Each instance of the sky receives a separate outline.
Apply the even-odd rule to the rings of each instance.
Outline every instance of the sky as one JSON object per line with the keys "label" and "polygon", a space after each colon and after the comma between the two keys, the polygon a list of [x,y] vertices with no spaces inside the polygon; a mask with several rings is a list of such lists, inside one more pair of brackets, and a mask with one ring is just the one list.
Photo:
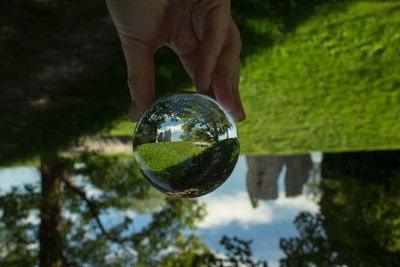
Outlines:
{"label": "sky", "polygon": [[[258,208],[253,208],[246,190],[245,179],[247,168],[245,156],[240,156],[238,163],[230,178],[219,188],[215,191],[199,199],[199,201],[206,203],[208,215],[205,219],[199,226],[199,233],[204,234],[204,241],[214,249],[223,250],[223,248],[219,245],[219,241],[224,234],[230,237],[236,236],[243,240],[253,240],[251,247],[253,251],[253,257],[257,260],[267,260],[270,266],[278,266],[279,260],[283,255],[279,247],[279,239],[285,237],[292,237],[298,235],[294,225],[293,220],[300,211],[309,211],[313,213],[318,212],[318,205],[305,195],[289,198],[285,196],[284,180],[285,166],[281,171],[278,182],[279,197],[275,200],[260,201]],[[319,162],[321,157],[321,153],[312,153],[313,161]]]}
{"label": "sky", "polygon": [[[279,197],[274,200],[260,201],[260,205],[256,208],[252,207],[246,188],[245,180],[247,169],[245,156],[240,156],[237,165],[228,180],[215,191],[197,200],[207,205],[207,217],[199,224],[198,233],[204,236],[204,240],[211,248],[222,252],[223,248],[218,244],[223,234],[231,237],[235,236],[244,240],[254,240],[251,246],[253,253],[253,258],[257,260],[267,260],[270,266],[278,266],[279,260],[283,255],[279,247],[279,239],[296,236],[297,232],[293,224],[293,220],[300,211],[318,212],[318,205],[304,194],[290,198],[285,197],[284,179],[285,167],[281,171],[278,182]],[[9,191],[12,186],[17,186],[26,183],[38,183],[40,175],[36,167],[14,167],[0,169],[0,192]],[[135,218],[135,229],[138,230],[152,219],[150,215],[142,216],[132,213]],[[313,161],[317,163],[321,161],[321,153],[312,153]],[[107,216],[115,217],[116,214],[108,214]]]}
{"label": "sky", "polygon": [[171,130],[171,140],[172,142],[177,141],[181,141],[181,140],[180,136],[184,133],[181,127],[183,126],[182,122],[178,121],[178,122],[171,121],[170,119],[167,119],[165,123],[161,126],[163,127],[157,131],[157,136],[162,132],[166,131]]}

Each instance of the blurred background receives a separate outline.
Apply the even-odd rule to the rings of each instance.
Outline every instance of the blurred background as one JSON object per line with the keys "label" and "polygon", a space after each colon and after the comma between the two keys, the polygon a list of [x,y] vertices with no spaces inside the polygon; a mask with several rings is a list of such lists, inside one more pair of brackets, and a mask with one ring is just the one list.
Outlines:
{"label": "blurred background", "polygon": [[[241,155],[236,168],[227,182],[213,193],[195,200],[169,198],[151,189],[141,176],[132,157],[131,138],[135,125],[126,120],[130,97],[126,81],[126,69],[118,37],[103,1],[25,0],[1,0],[0,8],[0,266],[186,266],[327,266],[396,266],[400,264],[400,140],[400,1],[290,0],[264,0],[232,1],[232,15],[240,30],[243,43],[240,92],[248,118],[237,125],[241,144]],[[175,55],[166,47],[156,52],[156,98],[180,91],[193,90],[191,81]]]}

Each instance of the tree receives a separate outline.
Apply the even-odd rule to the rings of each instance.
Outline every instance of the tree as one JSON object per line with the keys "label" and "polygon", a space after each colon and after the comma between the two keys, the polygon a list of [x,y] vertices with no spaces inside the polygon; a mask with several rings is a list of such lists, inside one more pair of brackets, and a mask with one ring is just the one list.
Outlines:
{"label": "tree", "polygon": [[7,266],[32,266],[37,263],[38,249],[38,243],[35,237],[37,230],[37,225],[28,219],[31,214],[38,209],[40,200],[40,194],[31,186],[25,184],[24,188],[13,188],[11,191],[0,196],[0,211],[1,216],[0,225],[0,264]]}
{"label": "tree", "polygon": [[305,266],[310,263],[323,266],[334,265],[365,266],[397,266],[400,262],[400,216],[398,212],[400,208],[400,151],[374,151],[370,152],[358,152],[331,154],[325,154],[322,165],[322,185],[321,214],[314,215],[301,213],[294,222],[300,234],[300,238],[281,239],[281,246],[287,257],[281,261],[282,265],[293,266]]}
{"label": "tree", "polygon": [[253,240],[242,240],[235,236],[233,238],[223,235],[220,241],[220,244],[223,245],[226,251],[227,259],[220,260],[222,264],[226,262],[230,263],[231,262],[235,263],[235,266],[267,267],[268,265],[266,261],[255,261],[251,259],[252,253],[250,246]]}
{"label": "tree", "polygon": [[[157,262],[162,250],[175,246],[176,242],[195,242],[194,237],[179,237],[185,229],[193,230],[196,223],[206,214],[203,206],[198,205],[196,201],[167,198],[149,187],[140,175],[133,162],[120,162],[117,158],[83,153],[79,160],[61,159],[47,163],[42,168],[42,184],[51,185],[43,176],[49,173],[68,173],[58,179],[52,179],[59,184],[44,190],[54,190],[48,197],[57,197],[57,201],[50,201],[39,197],[38,189],[33,186],[26,186],[24,190],[16,189],[2,196],[1,206],[0,243],[7,245],[0,255],[0,262],[18,265],[23,261],[24,265],[32,265],[39,262],[41,266],[56,266],[92,264],[114,265],[140,263],[144,264]],[[123,213],[126,209],[145,214],[153,212],[153,221],[139,231],[131,231],[134,219]],[[111,211],[122,217],[105,224],[102,215]],[[40,226],[28,220],[31,213],[37,214],[41,208]],[[90,196],[88,191],[99,192]],[[76,167],[78,161],[83,167]],[[51,223],[56,223],[57,227],[52,227]],[[20,257],[26,254],[30,257]],[[53,208],[54,202],[58,207]],[[56,254],[45,255],[51,252]]]}
{"label": "tree", "polygon": [[320,214],[314,215],[308,212],[302,212],[295,218],[294,223],[300,235],[299,237],[292,237],[287,239],[283,238],[280,241],[280,247],[285,254],[285,258],[280,260],[280,266],[310,266],[310,264],[317,266],[336,266],[342,264],[337,258],[336,254],[331,248],[323,228],[322,224],[324,217]]}
{"label": "tree", "polygon": [[[220,257],[207,246],[195,232],[197,223],[205,216],[205,207],[194,200],[167,197],[151,188],[141,176],[133,161],[121,161],[116,157],[100,155],[95,153],[84,153],[78,158],[56,158],[46,159],[41,167],[42,178],[40,187],[36,185],[27,185],[12,190],[0,196],[0,265],[15,266],[81,266],[85,265],[104,266],[224,266],[230,264],[246,263],[250,266],[264,266],[251,259],[250,242],[224,237],[222,241],[228,253],[229,258]],[[152,220],[141,229],[135,228],[135,218],[129,215],[133,212],[151,215]],[[59,178],[48,182],[46,176]],[[51,200],[43,199],[43,195],[55,199]],[[43,191],[50,191],[44,195]]]}

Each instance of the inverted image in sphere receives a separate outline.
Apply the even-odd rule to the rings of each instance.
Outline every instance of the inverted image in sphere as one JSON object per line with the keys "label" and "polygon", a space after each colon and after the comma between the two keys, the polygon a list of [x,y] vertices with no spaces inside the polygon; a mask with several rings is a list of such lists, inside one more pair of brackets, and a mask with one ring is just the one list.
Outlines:
{"label": "inverted image in sphere", "polygon": [[169,195],[177,197],[197,197],[209,193],[221,185],[231,174],[237,162],[239,154],[239,141],[234,121],[228,113],[213,99],[203,95],[192,93],[175,95],[161,100],[151,106],[144,114],[136,126],[133,139],[133,146],[134,156],[143,175],[149,183],[159,190]]}

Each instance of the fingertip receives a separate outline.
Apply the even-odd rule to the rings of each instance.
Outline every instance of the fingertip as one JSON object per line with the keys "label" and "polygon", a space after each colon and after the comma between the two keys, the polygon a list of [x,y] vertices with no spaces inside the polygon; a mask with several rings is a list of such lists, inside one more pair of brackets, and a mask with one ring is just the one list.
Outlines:
{"label": "fingertip", "polygon": [[226,111],[231,112],[236,108],[236,105],[232,90],[232,84],[227,81],[222,81],[222,83],[219,83],[218,81],[214,83],[214,90],[216,98],[218,102]]}
{"label": "fingertip", "polygon": [[243,109],[240,109],[236,108],[236,109],[228,113],[234,118],[235,122],[241,122],[245,120],[246,119],[246,115]]}
{"label": "fingertip", "polygon": [[235,100],[236,106],[234,110],[231,113],[233,116],[236,122],[241,122],[245,120],[246,118],[246,114],[244,110],[243,106],[240,99],[239,92],[237,91],[234,92],[235,96]]}
{"label": "fingertip", "polygon": [[206,69],[208,68],[204,68],[198,67],[195,72],[195,74],[193,80],[194,85],[197,91],[201,92],[205,92],[209,90],[211,81],[210,82],[211,78],[210,79],[211,74],[208,74],[206,73],[211,71]]}
{"label": "fingertip", "polygon": [[245,120],[246,119],[246,115],[244,111],[245,110],[240,110],[242,111],[238,111],[233,114],[233,116],[236,122],[241,122]]}

